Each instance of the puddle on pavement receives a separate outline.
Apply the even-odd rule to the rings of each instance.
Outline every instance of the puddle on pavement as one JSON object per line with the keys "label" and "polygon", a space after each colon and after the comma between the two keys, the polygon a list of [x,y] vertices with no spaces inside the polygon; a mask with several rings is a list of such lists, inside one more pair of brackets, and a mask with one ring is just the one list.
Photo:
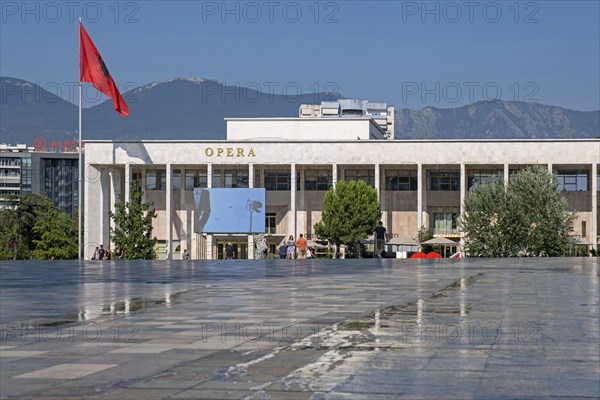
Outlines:
{"label": "puddle on pavement", "polygon": [[101,306],[101,312],[91,314],[87,311],[81,310],[77,313],[73,313],[54,317],[36,318],[30,320],[10,322],[0,324],[0,339],[4,341],[14,338],[31,336],[37,332],[43,332],[57,330],[74,325],[89,321],[101,316],[128,315],[132,313],[147,309],[162,307],[169,307],[180,300],[186,291],[171,294],[167,297],[155,298],[134,297]]}
{"label": "puddle on pavement", "polygon": [[482,276],[485,273],[479,273],[467,278],[461,278],[432,294],[429,299],[412,302],[406,304],[387,307],[378,310],[364,317],[345,321],[338,326],[338,330],[345,331],[363,331],[375,328],[394,328],[403,323],[413,322],[417,318],[421,318],[427,315],[459,315],[464,316],[469,314],[471,307],[467,304],[462,305],[458,302],[449,304],[446,300],[440,301],[451,296],[455,296]]}
{"label": "puddle on pavement", "polygon": [[135,297],[113,303],[107,304],[102,307],[102,315],[110,315],[125,314],[125,315],[145,309],[159,307],[161,306],[170,307],[172,303],[180,299],[184,292],[179,292],[177,293],[171,294],[167,297],[163,297],[156,299],[140,297]]}
{"label": "puddle on pavement", "polygon": [[[409,303],[382,308],[360,318],[351,319],[335,325],[320,336],[317,341],[308,342],[307,348],[317,348],[323,350],[336,349],[341,352],[366,351],[401,351],[405,347],[396,345],[406,332],[409,327],[413,328],[417,326],[431,329],[427,322],[431,319],[437,321],[450,320],[455,321],[459,318],[467,318],[472,306],[464,298],[466,289],[485,274],[479,273],[470,277],[459,279],[434,293],[428,298]],[[435,329],[435,325],[430,327]]]}

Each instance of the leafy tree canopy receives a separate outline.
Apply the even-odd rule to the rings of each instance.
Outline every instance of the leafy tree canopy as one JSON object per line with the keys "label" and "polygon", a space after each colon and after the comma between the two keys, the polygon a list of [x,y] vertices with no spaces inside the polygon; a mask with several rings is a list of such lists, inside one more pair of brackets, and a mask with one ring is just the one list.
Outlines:
{"label": "leafy tree canopy", "polygon": [[566,200],[559,191],[557,178],[543,166],[535,166],[523,170],[512,176],[506,189],[501,178],[496,177],[485,184],[479,185],[467,194],[464,201],[464,211],[461,223],[461,228],[465,236],[465,249],[471,256],[494,257],[537,256],[567,256],[572,240],[571,234],[575,217],[574,213],[568,212]]}
{"label": "leafy tree canopy", "polygon": [[77,220],[53,205],[45,195],[22,195],[12,196],[8,199],[12,206],[0,210],[0,259],[72,259],[77,258]]}
{"label": "leafy tree canopy", "polygon": [[357,249],[360,238],[365,238],[372,234],[381,216],[380,206],[378,201],[376,189],[361,180],[356,181],[340,181],[325,194],[322,215],[322,220],[314,226],[316,235],[337,245],[345,244]]}
{"label": "leafy tree canopy", "polygon": [[428,240],[433,238],[433,230],[432,230],[424,225],[417,231],[417,235],[413,238],[420,246],[424,242]]}
{"label": "leafy tree canopy", "polygon": [[109,213],[116,227],[111,230],[111,239],[114,244],[119,247],[123,252],[122,259],[135,260],[143,259],[148,260],[155,259],[155,242],[152,237],[152,222],[156,215],[152,202],[143,202],[143,192],[140,187],[138,182],[132,181],[130,185],[131,202],[124,202],[124,195],[119,195],[119,201],[115,203],[115,213]]}
{"label": "leafy tree canopy", "polygon": [[39,216],[33,229],[39,239],[34,239],[35,248],[33,252],[34,259],[47,260],[57,260],[76,259],[78,256],[78,229],[76,217],[72,217],[61,210],[56,208],[51,208],[47,211]]}

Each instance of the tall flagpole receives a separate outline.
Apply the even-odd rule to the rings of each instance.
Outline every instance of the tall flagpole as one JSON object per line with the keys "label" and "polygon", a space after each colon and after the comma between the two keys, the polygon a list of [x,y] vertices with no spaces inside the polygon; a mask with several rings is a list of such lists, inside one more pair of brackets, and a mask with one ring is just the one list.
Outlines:
{"label": "tall flagpole", "polygon": [[[82,250],[82,210],[83,204],[82,181],[83,172],[82,155],[82,87],[82,83],[80,79],[79,84],[79,108],[78,113],[79,117],[78,130],[78,199],[78,259],[81,260],[83,259]],[[78,21],[81,25],[81,16]]]}

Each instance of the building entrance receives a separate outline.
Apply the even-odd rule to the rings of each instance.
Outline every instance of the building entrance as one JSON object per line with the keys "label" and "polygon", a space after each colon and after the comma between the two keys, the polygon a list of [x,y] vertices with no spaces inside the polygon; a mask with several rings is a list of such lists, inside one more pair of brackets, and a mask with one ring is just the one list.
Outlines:
{"label": "building entrance", "polygon": [[232,243],[234,251],[233,259],[248,259],[248,245],[247,238],[237,238],[226,238],[216,239],[215,252],[216,258],[221,260],[226,258],[226,248],[228,243]]}

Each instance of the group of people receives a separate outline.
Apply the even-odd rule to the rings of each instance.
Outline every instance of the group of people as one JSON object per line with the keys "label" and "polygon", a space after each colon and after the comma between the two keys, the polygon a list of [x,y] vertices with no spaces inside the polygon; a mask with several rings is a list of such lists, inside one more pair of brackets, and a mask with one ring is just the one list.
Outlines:
{"label": "group of people", "polygon": [[279,248],[279,253],[280,259],[295,259],[297,254],[297,259],[311,259],[315,257],[313,253],[308,246],[307,240],[304,238],[303,234],[300,234],[298,239],[295,242],[293,235],[290,235],[287,241],[282,243]]}
{"label": "group of people", "polygon": [[109,249],[104,249],[102,244],[98,247],[96,247],[91,260],[119,260],[123,257],[123,252],[120,246],[116,246],[114,252]]}

